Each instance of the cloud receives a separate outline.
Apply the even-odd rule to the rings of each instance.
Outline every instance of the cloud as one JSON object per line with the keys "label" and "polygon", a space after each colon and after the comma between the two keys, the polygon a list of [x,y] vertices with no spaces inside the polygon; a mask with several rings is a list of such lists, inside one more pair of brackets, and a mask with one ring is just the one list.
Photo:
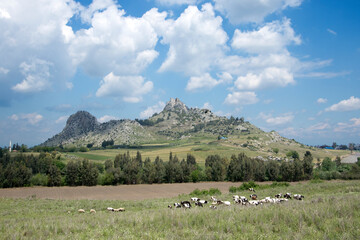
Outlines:
{"label": "cloud", "polygon": [[[58,86],[62,87],[67,80],[75,73],[75,66],[72,65],[72,61],[68,53],[68,44],[65,37],[72,32],[71,27],[66,25],[78,10],[79,4],[71,0],[55,0],[47,2],[36,0],[32,1],[20,0],[13,0],[0,2],[1,15],[0,34],[0,64],[3,69],[7,69],[7,76],[3,80],[0,74],[0,80],[4,82],[3,88],[7,88],[7,98],[16,98],[18,93],[37,93],[46,90],[52,86]],[[8,91],[12,89],[15,93]]]}
{"label": "cloud", "polygon": [[15,85],[12,89],[17,92],[25,93],[32,92],[38,92],[46,90],[51,86],[50,79],[51,75],[50,73],[50,69],[53,65],[52,63],[44,60],[35,58],[30,60],[30,62],[22,62],[20,65],[21,73],[25,78],[22,82]]}
{"label": "cloud", "polygon": [[220,81],[216,80],[215,79],[211,77],[209,73],[205,73],[204,75],[197,77],[191,77],[186,87],[186,90],[189,91],[194,91],[200,89],[210,89],[214,87],[219,84],[220,84]]}
{"label": "cloud", "polygon": [[255,92],[234,92],[228,94],[224,102],[224,103],[234,105],[245,105],[254,104],[258,102],[259,100],[257,97]]}
{"label": "cloud", "polygon": [[144,119],[147,118],[151,117],[154,113],[158,113],[162,111],[164,109],[165,105],[165,103],[161,101],[158,102],[158,103],[152,106],[150,106],[145,110],[140,113],[140,118]]}
{"label": "cloud", "polygon": [[153,87],[153,83],[150,81],[145,82],[143,76],[117,76],[112,72],[105,76],[104,78],[100,83],[100,88],[97,90],[96,95],[98,97],[110,97],[121,98],[124,102],[136,103],[141,101],[143,95],[149,93]]}
{"label": "cloud", "polygon": [[186,5],[184,4],[189,5],[196,4],[197,0],[155,0],[156,2],[156,3],[167,6],[174,5]]}
{"label": "cloud", "polygon": [[345,132],[350,133],[359,132],[360,128],[360,118],[353,118],[349,120],[352,123],[343,123],[341,122],[337,124],[337,127],[335,127],[334,132]]}
{"label": "cloud", "polygon": [[223,14],[229,19],[231,23],[236,24],[253,22],[258,23],[262,22],[266,16],[275,12],[283,10],[289,7],[296,7],[301,6],[302,0],[272,0],[271,3],[269,1],[257,0],[214,0],[215,4],[215,9],[219,11]]}
{"label": "cloud", "polygon": [[55,122],[56,124],[65,123],[67,120],[69,116],[62,116],[58,118]]}
{"label": "cloud", "polygon": [[252,74],[254,73],[249,73],[245,76],[240,76],[235,82],[235,86],[240,90],[252,90],[264,88],[277,87],[284,87],[289,84],[294,84],[295,82],[291,73],[290,74],[288,69],[280,68],[270,67],[272,68],[267,68],[262,72],[258,75]]}
{"label": "cloud", "polygon": [[238,29],[235,30],[231,46],[235,49],[242,50],[249,53],[270,53],[280,52],[284,51],[285,47],[293,43],[297,45],[301,44],[301,39],[299,36],[295,36],[294,30],[292,29],[290,19],[284,18],[282,22],[278,21],[274,21],[266,24],[262,27],[257,30],[253,31],[249,31],[243,32]]}
{"label": "cloud", "polygon": [[328,108],[325,109],[326,112],[333,111],[338,111],[342,112],[347,111],[353,111],[360,110],[360,98],[356,98],[353,96],[352,95],[349,99],[340,101],[339,103],[333,105]]}
{"label": "cloud", "polygon": [[148,21],[143,18],[137,18],[129,16],[125,16],[125,11],[111,1],[95,1],[83,14],[83,18],[90,22],[91,26],[89,29],[82,29],[76,32],[69,48],[69,51],[75,65],[79,65],[89,74],[95,76],[103,76],[111,72],[118,75],[137,75],[143,71],[159,54],[154,49],[158,41],[158,37],[154,29]]}
{"label": "cloud", "polygon": [[108,122],[108,121],[112,120],[116,120],[120,119],[114,116],[106,115],[105,115],[101,117],[97,120],[101,123]]}
{"label": "cloud", "polygon": [[26,114],[14,114],[11,116],[9,118],[14,121],[24,120],[31,124],[32,125],[34,125],[41,121],[43,118],[43,116],[39,114],[35,113],[30,113]]}
{"label": "cloud", "polygon": [[274,117],[270,114],[268,114],[260,113],[259,116],[261,119],[265,120],[265,122],[271,125],[283,125],[292,122],[294,118],[294,115],[291,113],[287,113],[283,114],[280,116]]}
{"label": "cloud", "polygon": [[0,19],[10,19],[11,17],[9,13],[4,9],[0,8]]}
{"label": "cloud", "polygon": [[328,28],[327,31],[333,35],[337,35],[338,34],[334,31]]}
{"label": "cloud", "polygon": [[6,75],[9,71],[8,69],[1,67],[0,68],[0,74],[2,74]]}
{"label": "cloud", "polygon": [[213,108],[213,107],[209,102],[205,102],[201,109],[205,109],[212,110]]}
{"label": "cloud", "polygon": [[319,131],[325,130],[330,128],[332,127],[328,124],[330,123],[325,123],[322,122],[318,123],[307,128],[306,131],[310,132]]}
{"label": "cloud", "polygon": [[317,103],[321,104],[326,103],[327,103],[328,100],[325,98],[319,98],[318,100],[317,98]]}
{"label": "cloud", "polygon": [[[169,49],[166,60],[162,64],[159,70],[160,72],[171,71],[181,72],[190,76],[198,76],[202,75],[210,69],[211,67],[216,65],[218,59],[223,57],[228,37],[226,33],[222,28],[222,17],[216,16],[213,8],[211,4],[207,3],[202,6],[201,11],[195,6],[188,6],[176,21],[171,20],[167,21],[167,29],[160,26],[157,28],[162,38],[161,43],[165,45],[169,44]],[[161,25],[164,26],[165,22]]]}

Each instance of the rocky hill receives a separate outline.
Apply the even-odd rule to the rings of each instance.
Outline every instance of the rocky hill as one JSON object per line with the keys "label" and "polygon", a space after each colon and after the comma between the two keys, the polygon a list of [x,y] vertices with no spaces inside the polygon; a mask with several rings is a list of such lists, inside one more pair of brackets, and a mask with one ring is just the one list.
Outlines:
{"label": "rocky hill", "polygon": [[[234,139],[249,135],[254,136],[246,138],[246,144],[255,148],[260,148],[264,145],[276,142],[291,143],[291,140],[282,137],[275,132],[266,133],[242,118],[228,118],[216,115],[208,109],[190,108],[176,98],[169,101],[162,111],[145,120],[114,120],[104,123],[99,123],[94,116],[89,113],[84,111],[80,111],[70,116],[63,131],[44,142],[40,146],[55,146],[64,145],[86,146],[90,144],[96,147],[101,146],[104,141],[109,141],[113,140],[115,145],[135,145],[164,142],[203,137],[209,139],[226,139],[230,137]],[[238,145],[244,143],[240,142],[234,141],[230,144]]]}

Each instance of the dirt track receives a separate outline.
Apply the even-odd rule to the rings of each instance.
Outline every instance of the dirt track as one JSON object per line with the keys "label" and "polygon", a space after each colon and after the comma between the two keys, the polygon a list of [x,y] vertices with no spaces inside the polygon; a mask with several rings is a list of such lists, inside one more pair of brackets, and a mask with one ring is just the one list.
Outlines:
{"label": "dirt track", "polygon": [[82,186],[78,187],[32,187],[22,188],[0,189],[0,198],[6,197],[7,198],[24,198],[33,197],[45,199],[81,199],[104,200],[138,200],[160,198],[176,197],[180,194],[188,194],[197,188],[200,189],[204,189],[217,188],[224,193],[227,193],[230,186],[240,186],[242,183],[222,182],[204,182],[202,183],[191,183],[169,184],[155,184],[149,185],[145,184],[137,185],[102,186],[86,187]]}

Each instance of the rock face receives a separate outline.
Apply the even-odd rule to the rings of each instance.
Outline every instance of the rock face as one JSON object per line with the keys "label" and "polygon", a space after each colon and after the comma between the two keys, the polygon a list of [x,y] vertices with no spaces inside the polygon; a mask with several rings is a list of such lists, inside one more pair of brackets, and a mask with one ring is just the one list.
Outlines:
{"label": "rock face", "polygon": [[62,133],[62,134],[66,136],[66,138],[73,137],[75,137],[86,134],[90,132],[95,130],[99,125],[98,121],[97,120],[94,116],[89,113],[85,111],[78,111],[78,112],[74,114],[69,117],[66,123],[66,125]]}
{"label": "rock face", "polygon": [[177,98],[173,99],[174,98],[170,98],[170,100],[166,105],[163,111],[167,111],[181,113],[188,113],[189,108],[182,102]]}

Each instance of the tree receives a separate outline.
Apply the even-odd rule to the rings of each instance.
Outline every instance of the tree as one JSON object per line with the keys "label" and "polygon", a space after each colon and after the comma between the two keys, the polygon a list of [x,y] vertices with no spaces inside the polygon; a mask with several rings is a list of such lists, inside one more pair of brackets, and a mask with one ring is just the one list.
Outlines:
{"label": "tree", "polygon": [[47,185],[50,186],[60,186],[61,184],[61,176],[60,171],[55,164],[51,164],[48,171],[48,180]]}
{"label": "tree", "polygon": [[79,184],[78,167],[79,167],[78,164],[72,161],[71,161],[67,163],[67,165],[65,169],[65,181],[68,186],[75,186]]}
{"label": "tree", "polygon": [[208,180],[217,181],[221,181],[225,180],[226,176],[227,168],[227,163],[225,158],[222,158],[218,155],[211,155],[206,158],[205,163],[206,173]]}
{"label": "tree", "polygon": [[310,151],[306,151],[305,156],[304,154],[303,167],[304,174],[306,179],[311,179],[313,171],[313,159],[312,155]]}
{"label": "tree", "polygon": [[291,150],[293,151],[289,151],[286,155],[288,157],[290,157],[294,159],[299,159],[299,155],[297,151]]}
{"label": "tree", "polygon": [[330,171],[335,170],[336,166],[336,164],[332,161],[331,160],[329,157],[325,157],[323,161],[322,160],[321,169],[323,171]]}
{"label": "tree", "polygon": [[272,149],[275,154],[278,154],[279,153],[279,149],[278,148],[274,148]]}
{"label": "tree", "polygon": [[294,168],[293,163],[284,161],[281,163],[280,170],[282,178],[282,181],[292,181],[294,177]]}
{"label": "tree", "polygon": [[334,149],[336,149],[337,145],[337,143],[335,142],[333,142],[332,147]]}
{"label": "tree", "polygon": [[352,154],[354,149],[355,144],[353,143],[349,143],[349,149],[351,152]]}
{"label": "tree", "polygon": [[150,175],[153,176],[155,184],[156,183],[163,183],[165,180],[166,174],[166,170],[165,165],[162,159],[159,158],[159,156],[157,156],[154,163],[154,168],[152,170]]}
{"label": "tree", "polygon": [[335,160],[336,167],[340,167],[341,163],[341,159],[338,155]]}
{"label": "tree", "polygon": [[276,161],[271,160],[267,162],[266,167],[266,175],[268,180],[273,181],[277,180],[277,179],[279,175],[279,165],[277,161]]}

